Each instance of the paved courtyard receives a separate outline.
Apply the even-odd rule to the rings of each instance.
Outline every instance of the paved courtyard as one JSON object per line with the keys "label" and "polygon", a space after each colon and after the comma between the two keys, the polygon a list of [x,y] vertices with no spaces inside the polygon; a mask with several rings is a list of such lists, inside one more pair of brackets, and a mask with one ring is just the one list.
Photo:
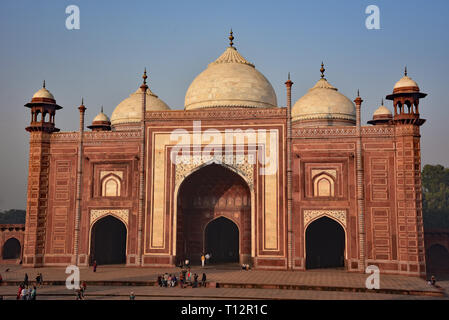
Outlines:
{"label": "paved courtyard", "polygon": [[[81,279],[88,282],[87,299],[128,299],[130,292],[134,292],[138,299],[334,299],[447,299],[449,291],[449,279],[437,283],[446,291],[443,297],[444,291],[429,285],[424,279],[402,276],[380,274],[380,291],[376,292],[366,290],[365,281],[368,275],[359,273],[350,273],[344,270],[288,271],[270,271],[254,270],[246,271],[229,267],[192,267],[191,271],[200,275],[205,271],[208,282],[221,284],[219,289],[214,286],[206,288],[160,288],[153,285],[158,275],[165,272],[179,275],[180,268],[126,268],[122,266],[99,266],[95,274],[91,268],[80,268]],[[29,278],[33,282],[38,272],[43,274],[45,285],[38,289],[39,299],[74,299],[74,292],[66,289],[64,285],[67,275],[64,268],[25,268],[15,265],[0,265],[0,272],[6,285],[0,286],[0,295],[4,295],[4,299],[14,299],[18,288],[15,282],[23,281],[26,272]],[[8,267],[10,271],[5,272]]]}

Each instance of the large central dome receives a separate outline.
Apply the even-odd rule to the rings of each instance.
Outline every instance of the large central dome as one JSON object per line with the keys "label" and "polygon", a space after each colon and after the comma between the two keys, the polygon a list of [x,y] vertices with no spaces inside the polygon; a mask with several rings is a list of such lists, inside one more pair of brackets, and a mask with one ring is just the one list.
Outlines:
{"label": "large central dome", "polygon": [[185,110],[190,110],[213,107],[277,107],[277,100],[275,92],[271,84],[259,71],[255,69],[254,65],[245,60],[231,44],[217,60],[209,64],[207,68],[195,78],[187,90],[185,98]]}

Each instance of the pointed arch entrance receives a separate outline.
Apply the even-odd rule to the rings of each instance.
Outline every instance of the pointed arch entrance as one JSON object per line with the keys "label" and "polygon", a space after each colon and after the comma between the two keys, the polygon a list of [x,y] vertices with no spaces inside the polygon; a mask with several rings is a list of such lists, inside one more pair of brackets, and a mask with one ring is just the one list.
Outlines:
{"label": "pointed arch entrance", "polygon": [[345,266],[345,230],[338,222],[333,219],[324,216],[310,223],[307,227],[305,236],[306,252],[306,269],[329,268],[337,268]]}
{"label": "pointed arch entrance", "polygon": [[[209,263],[235,262],[250,263],[251,255],[251,194],[247,183],[239,174],[219,164],[209,164],[191,173],[181,184],[178,190],[177,200],[176,257],[177,263],[189,259],[192,264],[201,264],[201,255],[209,250],[212,257]],[[216,234],[222,234],[221,240],[217,238]]]}
{"label": "pointed arch entrance", "polygon": [[21,245],[19,241],[15,238],[9,238],[4,244],[2,250],[2,257],[4,260],[11,259],[16,259],[20,258],[21,254]]}
{"label": "pointed arch entrance", "polygon": [[212,253],[211,263],[226,263],[239,262],[239,231],[237,225],[229,219],[224,217],[220,217],[207,224],[204,237],[204,242],[205,252]]}
{"label": "pointed arch entrance", "polygon": [[91,230],[91,242],[90,259],[92,264],[95,260],[98,265],[113,264],[122,264],[126,263],[126,250],[127,230],[125,224],[120,220],[110,215],[107,215],[94,223]]}

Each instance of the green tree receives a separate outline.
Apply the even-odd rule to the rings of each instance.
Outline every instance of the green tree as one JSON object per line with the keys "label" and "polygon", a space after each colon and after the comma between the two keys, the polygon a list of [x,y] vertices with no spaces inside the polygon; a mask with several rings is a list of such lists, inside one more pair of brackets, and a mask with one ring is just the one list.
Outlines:
{"label": "green tree", "polygon": [[26,210],[14,209],[12,209],[1,212],[0,213],[0,224],[16,224],[25,223]]}
{"label": "green tree", "polygon": [[423,201],[423,218],[425,227],[434,228],[449,228],[449,168],[446,168],[441,165],[425,165],[422,171]]}

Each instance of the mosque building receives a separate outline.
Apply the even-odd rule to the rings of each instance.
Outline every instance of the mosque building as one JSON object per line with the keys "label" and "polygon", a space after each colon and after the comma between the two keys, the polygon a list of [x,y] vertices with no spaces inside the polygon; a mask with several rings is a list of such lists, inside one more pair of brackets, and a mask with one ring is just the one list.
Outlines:
{"label": "mosque building", "polygon": [[23,250],[23,266],[56,266],[102,264],[123,264],[131,267],[174,266],[187,259],[199,265],[201,254],[211,253],[210,264],[250,264],[254,269],[299,270],[334,267],[362,273],[368,265],[377,265],[383,273],[423,276],[426,271],[422,211],[420,127],[424,122],[419,113],[419,100],[426,96],[406,73],[385,98],[393,102],[393,111],[382,103],[366,126],[361,123],[362,99],[358,94],[352,102],[325,78],[323,63],[320,77],[313,87],[293,104],[291,100],[292,80],[286,80],[287,107],[278,106],[276,93],[267,78],[235,48],[231,31],[229,47],[192,81],[186,93],[184,110],[173,110],[148,87],[146,70],[141,85],[117,106],[109,118],[102,110],[85,130],[85,103],[79,106],[80,124],[77,132],[64,132],[56,127],[55,114],[62,108],[44,84],[25,106],[29,108],[31,120],[27,128],[30,138],[26,223]]}

